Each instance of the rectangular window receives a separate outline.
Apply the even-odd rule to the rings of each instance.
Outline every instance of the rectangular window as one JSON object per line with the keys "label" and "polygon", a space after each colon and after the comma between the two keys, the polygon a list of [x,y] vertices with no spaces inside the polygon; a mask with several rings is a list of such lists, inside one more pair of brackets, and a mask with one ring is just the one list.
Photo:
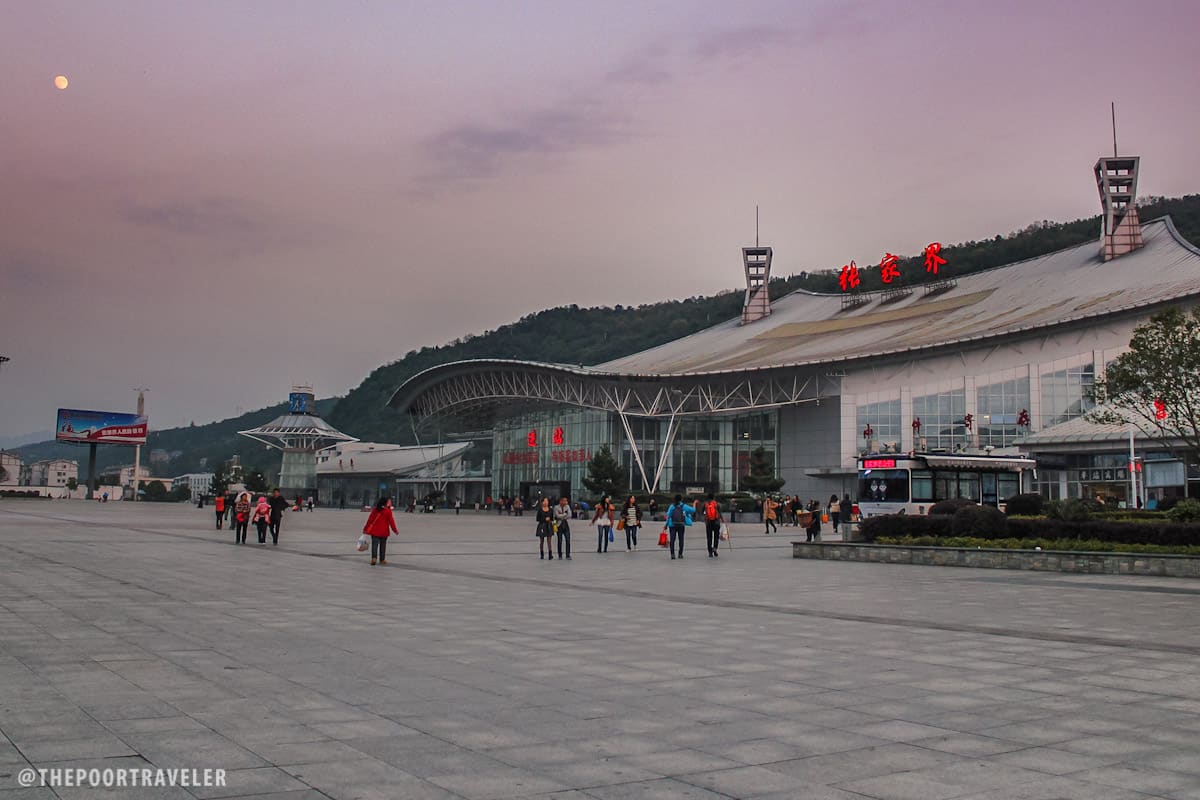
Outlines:
{"label": "rectangular window", "polygon": [[861,470],[859,480],[859,500],[866,502],[909,502],[909,471],[904,469],[893,469],[891,470]]}
{"label": "rectangular window", "polygon": [[933,473],[930,471],[912,471],[912,499],[914,502],[923,501],[932,501],[934,497],[933,490]]}

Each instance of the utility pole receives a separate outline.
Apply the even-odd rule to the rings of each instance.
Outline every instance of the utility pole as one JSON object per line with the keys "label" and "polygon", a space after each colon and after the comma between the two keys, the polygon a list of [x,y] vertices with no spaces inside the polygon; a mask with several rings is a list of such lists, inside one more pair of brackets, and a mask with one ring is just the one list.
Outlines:
{"label": "utility pole", "polygon": [[[141,445],[135,446],[135,459],[133,479],[133,496],[134,502],[139,502],[140,464],[140,455]],[[145,387],[135,387],[134,390],[138,392],[137,409],[137,414],[139,418],[145,416],[145,404],[144,393],[149,390]]]}

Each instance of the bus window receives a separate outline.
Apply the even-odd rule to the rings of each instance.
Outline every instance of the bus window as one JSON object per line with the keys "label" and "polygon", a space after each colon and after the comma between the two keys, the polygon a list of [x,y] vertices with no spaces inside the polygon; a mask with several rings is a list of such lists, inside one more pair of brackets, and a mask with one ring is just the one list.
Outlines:
{"label": "bus window", "polygon": [[935,490],[934,499],[939,500],[954,499],[958,497],[958,491],[957,472],[938,471],[934,473],[934,486]]}
{"label": "bus window", "polygon": [[964,499],[972,500],[977,503],[981,501],[980,490],[980,474],[963,472],[958,474],[958,492],[957,497]]}
{"label": "bus window", "polygon": [[912,473],[912,502],[929,502],[934,499],[933,488],[933,473],[930,471],[924,471],[914,470]]}
{"label": "bus window", "polygon": [[998,475],[998,495],[1000,499],[1006,500],[1020,493],[1020,478],[1019,474],[1011,473],[1002,473]]}
{"label": "bus window", "polygon": [[861,471],[859,481],[859,500],[869,502],[909,502],[909,471],[904,469],[872,469]]}

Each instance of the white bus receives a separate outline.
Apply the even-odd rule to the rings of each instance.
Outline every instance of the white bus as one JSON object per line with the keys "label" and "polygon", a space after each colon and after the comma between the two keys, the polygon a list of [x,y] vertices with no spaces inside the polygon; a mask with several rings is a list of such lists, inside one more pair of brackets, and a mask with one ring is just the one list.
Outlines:
{"label": "white bus", "polygon": [[1022,474],[1028,471],[1032,475],[1036,462],[1028,457],[979,455],[915,453],[910,455],[865,455],[858,458],[858,503],[860,518],[884,514],[906,513],[924,515],[936,501],[948,499],[969,499],[977,503],[1000,507],[1011,497],[1023,491]]}

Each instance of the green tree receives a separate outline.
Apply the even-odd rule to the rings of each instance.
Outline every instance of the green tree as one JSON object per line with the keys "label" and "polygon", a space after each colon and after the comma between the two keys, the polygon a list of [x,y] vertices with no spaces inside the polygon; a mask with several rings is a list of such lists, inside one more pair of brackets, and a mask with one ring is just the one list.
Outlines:
{"label": "green tree", "polygon": [[211,486],[211,493],[214,497],[223,495],[226,493],[229,482],[229,477],[226,472],[225,465],[219,461],[214,469],[213,480]]}
{"label": "green tree", "polygon": [[1145,435],[1157,440],[1171,453],[1187,464],[1193,464],[1200,449],[1200,307],[1188,313],[1178,308],[1171,308],[1157,314],[1136,328],[1130,343],[1130,349],[1107,366],[1104,377],[1096,381],[1092,394],[1098,405],[1088,416],[1093,421],[1104,423],[1131,423]]}
{"label": "green tree", "polygon": [[175,502],[185,502],[191,499],[191,491],[189,487],[185,485],[181,485],[170,492],[169,499]]}
{"label": "green tree", "polygon": [[249,471],[245,473],[244,482],[247,490],[254,493],[266,492],[268,488],[267,482],[261,471]]}
{"label": "green tree", "polygon": [[146,501],[158,502],[165,501],[168,496],[168,492],[162,482],[157,481],[151,481],[148,485],[143,482],[138,485],[144,488]]}
{"label": "green tree", "polygon": [[69,493],[73,493],[74,491],[78,489],[78,483],[77,479],[72,477],[68,479],[66,483],[66,487]]}
{"label": "green tree", "polygon": [[740,488],[757,493],[767,493],[776,491],[782,487],[786,481],[775,476],[774,459],[764,448],[758,447],[750,455],[747,474],[740,476],[739,481]]}
{"label": "green tree", "polygon": [[613,456],[609,447],[605,444],[594,455],[588,465],[588,474],[582,480],[583,485],[594,494],[598,496],[606,495],[616,497],[624,493],[626,485],[625,477],[620,465]]}

